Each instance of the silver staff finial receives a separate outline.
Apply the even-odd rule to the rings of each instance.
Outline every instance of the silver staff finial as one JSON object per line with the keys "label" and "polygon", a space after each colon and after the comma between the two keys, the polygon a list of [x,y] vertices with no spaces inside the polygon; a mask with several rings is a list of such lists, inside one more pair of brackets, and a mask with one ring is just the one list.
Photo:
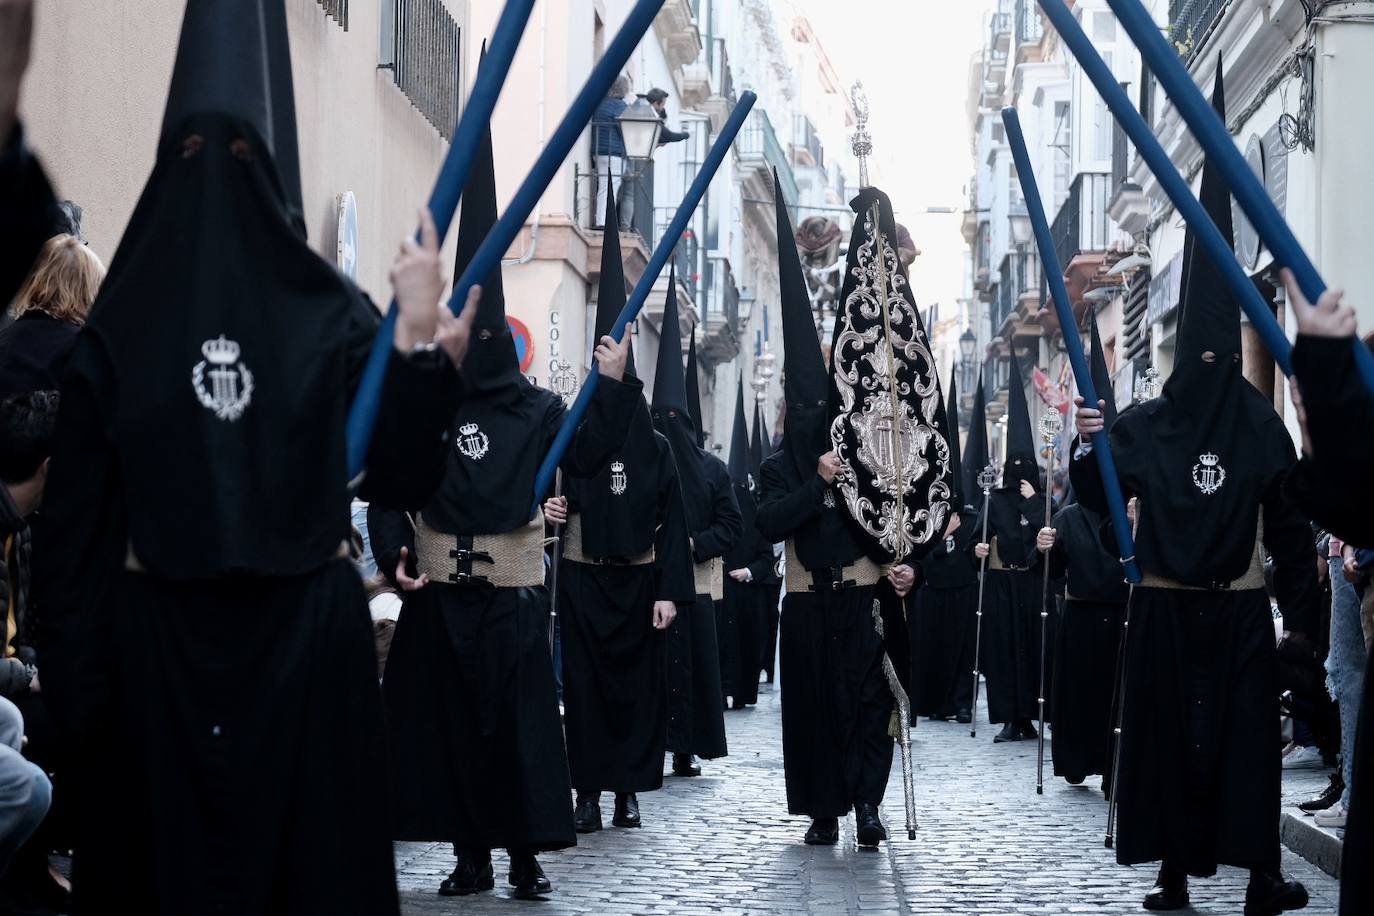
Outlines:
{"label": "silver staff finial", "polygon": [[995,486],[998,480],[998,472],[992,464],[988,464],[978,475],[977,480],[978,487],[983,490],[985,494],[992,490]]}
{"label": "silver staff finial", "polygon": [[1054,443],[1063,429],[1064,424],[1062,414],[1056,409],[1050,409],[1040,416],[1039,429],[1042,439],[1047,446]]}
{"label": "silver staff finial", "polygon": [[1147,368],[1141,378],[1137,380],[1134,392],[1134,398],[1137,403],[1143,403],[1160,396],[1161,388],[1158,371],[1152,366]]}
{"label": "silver staff finial", "polygon": [[872,153],[872,139],[867,127],[869,116],[869,105],[860,80],[856,80],[851,89],[851,99],[856,115],[856,128],[851,141],[851,150],[858,160],[859,168],[859,184],[861,188],[870,186],[867,159]]}

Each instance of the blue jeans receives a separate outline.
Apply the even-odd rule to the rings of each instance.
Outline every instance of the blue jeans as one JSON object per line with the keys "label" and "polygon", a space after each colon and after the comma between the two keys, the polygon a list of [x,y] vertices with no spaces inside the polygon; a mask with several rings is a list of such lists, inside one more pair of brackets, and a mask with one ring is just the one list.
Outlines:
{"label": "blue jeans", "polygon": [[1348,806],[1351,786],[1355,740],[1367,659],[1360,614],[1360,602],[1353,585],[1344,579],[1341,558],[1329,558],[1332,599],[1330,634],[1330,646],[1326,663],[1328,692],[1338,704],[1341,730],[1342,773],[1346,789],[1340,802]]}
{"label": "blue jeans", "polygon": [[0,696],[0,874],[4,873],[12,856],[40,825],[51,803],[51,785],[43,770],[23,758],[20,752],[23,733],[23,720],[17,706]]}

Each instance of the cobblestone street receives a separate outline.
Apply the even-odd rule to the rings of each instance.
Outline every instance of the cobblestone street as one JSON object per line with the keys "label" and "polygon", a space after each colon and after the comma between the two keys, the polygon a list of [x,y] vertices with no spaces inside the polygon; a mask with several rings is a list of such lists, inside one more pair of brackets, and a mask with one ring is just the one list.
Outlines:
{"label": "cobblestone street", "polygon": [[[1118,867],[1102,843],[1106,809],[1096,778],[1077,788],[1048,778],[1044,797],[1034,792],[1035,742],[993,745],[994,728],[982,724],[977,740],[969,738],[967,726],[921,721],[914,744],[920,829],[915,843],[905,839],[900,769],[896,762],[882,812],[893,841],[876,852],[855,849],[852,817],[843,822],[840,846],[807,848],[800,841],[808,822],[786,815],[783,785],[778,692],[762,691],[757,709],[726,713],[730,757],[705,764],[702,778],[667,779],[663,791],[641,796],[645,826],[637,831],[610,828],[611,795],[601,799],[607,830],[581,838],[578,847],[540,858],[556,890],[545,903],[524,904],[510,899],[504,853],[496,854],[497,891],[469,898],[441,898],[434,892],[454,863],[446,844],[402,843],[396,849],[405,914],[496,913],[527,906],[549,913],[806,913],[1137,914],[1154,869]],[[1226,868],[1214,879],[1192,882],[1193,913],[1227,916],[1240,913],[1247,874]],[[1313,900],[1306,913],[1322,916],[1336,913],[1337,882],[1285,850],[1283,867],[1307,885]]]}

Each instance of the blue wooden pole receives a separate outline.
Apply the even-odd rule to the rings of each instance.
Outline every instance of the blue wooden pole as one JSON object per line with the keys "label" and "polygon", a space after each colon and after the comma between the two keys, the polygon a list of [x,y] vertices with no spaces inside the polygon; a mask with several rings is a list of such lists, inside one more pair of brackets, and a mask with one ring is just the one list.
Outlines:
{"label": "blue wooden pole", "polygon": [[1236,259],[1233,249],[1212,221],[1142,116],[1138,112],[1069,9],[1059,0],[1038,0],[1042,9],[1137,149],[1206,252],[1212,264],[1221,274],[1267,348],[1285,375],[1291,375],[1291,345],[1270,309]]}
{"label": "blue wooden pole", "polygon": [[[1193,81],[1180,57],[1163,36],[1150,15],[1137,0],[1107,0],[1205,152],[1212,160],[1244,212],[1278,263],[1291,269],[1304,294],[1310,302],[1315,302],[1328,287],[1231,137],[1229,131]],[[1357,338],[1354,342],[1357,368],[1366,386],[1374,393],[1374,357]]]}
{"label": "blue wooden pole", "polygon": [[[756,93],[745,90],[710,149],[686,195],[663,234],[625,306],[613,325],[610,334],[617,341],[622,340],[628,324],[636,318],[721,164],[756,100]],[[534,514],[553,480],[556,470],[587,410],[599,382],[599,374],[594,364],[537,473],[530,516]]]}
{"label": "blue wooden pole", "polygon": [[[456,313],[461,311],[469,291],[500,267],[500,261],[569,154],[599,105],[666,0],[638,0],[545,146],[505,211],[478,249],[454,287],[449,307]],[[348,418],[350,476],[355,478],[362,470],[380,404],[384,372],[391,345],[389,338],[382,353],[371,358]],[[477,139],[488,126],[495,101],[493,96],[490,107],[470,120]],[[459,129],[467,126],[473,106],[471,99]],[[486,57],[489,62],[495,52],[495,40]],[[479,70],[479,81],[486,69],[486,61]]]}
{"label": "blue wooden pole", "polygon": [[[534,0],[508,0],[494,31],[428,203],[441,245],[449,230],[464,186],[534,5]],[[380,404],[382,384],[394,340],[397,307],[393,298],[376,336],[348,417],[346,429],[349,477],[356,482],[363,471],[367,451]]]}
{"label": "blue wooden pole", "polygon": [[[1099,397],[1093,386],[1092,375],[1084,352],[1051,233],[1017,113],[1014,108],[1004,108],[1001,113],[1007,138],[1015,163],[1024,199],[1057,315],[1063,331],[1063,337],[1078,388],[1087,404],[1096,408]],[[1121,560],[1127,581],[1137,583],[1141,581],[1133,540],[1116,468],[1111,454],[1107,432],[1103,431],[1092,435],[1093,453],[1097,462],[1122,556]]]}

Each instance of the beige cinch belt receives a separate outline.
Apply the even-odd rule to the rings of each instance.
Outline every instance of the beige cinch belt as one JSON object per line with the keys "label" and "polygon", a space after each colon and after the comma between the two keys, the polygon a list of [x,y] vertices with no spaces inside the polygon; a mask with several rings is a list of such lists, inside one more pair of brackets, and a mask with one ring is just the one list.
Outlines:
{"label": "beige cinch belt", "polygon": [[849,564],[838,567],[816,570],[807,569],[797,557],[793,541],[789,539],[784,544],[786,593],[791,594],[806,593],[876,585],[885,574],[881,566],[866,557],[862,557]]}
{"label": "beige cinch belt", "polygon": [[991,569],[1003,571],[1025,571],[1030,568],[1027,566],[1014,566],[1005,563],[1001,560],[997,545],[997,541],[994,537],[989,546],[989,551],[988,564]]}
{"label": "beige cinch belt", "polygon": [[1243,575],[1237,579],[1227,582],[1214,582],[1208,585],[1189,585],[1144,571],[1138,587],[1196,591],[1217,591],[1222,590],[1239,591],[1265,588],[1263,555],[1261,547],[1264,528],[1262,507],[1255,537],[1255,546],[1249,566]]}
{"label": "beige cinch belt", "polygon": [[695,593],[699,595],[709,594],[713,601],[723,600],[723,562],[721,558],[714,558],[694,565]]}
{"label": "beige cinch belt", "polygon": [[431,583],[467,586],[487,585],[500,588],[539,586],[545,582],[543,549],[545,545],[543,511],[538,511],[528,525],[505,533],[467,536],[443,533],[430,528],[421,517],[416,519],[415,542],[416,565],[419,573],[428,577]]}
{"label": "beige cinch belt", "polygon": [[655,562],[655,549],[651,546],[647,551],[633,556],[624,557],[588,556],[583,549],[581,514],[572,514],[563,529],[562,540],[562,555],[564,560],[593,565],[636,566],[649,565]]}

